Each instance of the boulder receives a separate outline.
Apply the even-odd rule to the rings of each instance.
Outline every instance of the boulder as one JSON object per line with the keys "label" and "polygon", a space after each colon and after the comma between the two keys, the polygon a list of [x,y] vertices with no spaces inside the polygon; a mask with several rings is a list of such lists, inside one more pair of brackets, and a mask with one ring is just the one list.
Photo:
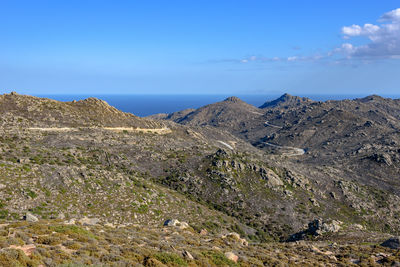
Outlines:
{"label": "boulder", "polygon": [[39,219],[35,216],[32,214],[28,212],[27,214],[26,212],[25,219],[26,221],[31,222],[37,222]]}
{"label": "boulder", "polygon": [[180,222],[178,226],[179,228],[183,230],[184,229],[185,229],[189,228],[189,224],[185,222]]}
{"label": "boulder", "polygon": [[172,227],[172,226],[176,226],[181,223],[177,220],[175,219],[167,219],[164,223],[164,224],[162,225]]}
{"label": "boulder", "polygon": [[209,232],[205,229],[203,229],[198,233],[201,235],[207,235],[208,233]]}
{"label": "boulder", "polygon": [[239,257],[237,255],[232,252],[227,252],[224,254],[226,258],[230,260],[235,262],[236,263],[238,261]]}
{"label": "boulder", "polygon": [[340,230],[342,222],[334,220],[333,220],[329,223],[324,221],[321,219],[316,219],[308,224],[308,232],[313,235],[319,235],[330,232],[337,232]]}
{"label": "boulder", "polygon": [[398,237],[392,237],[380,244],[381,246],[386,247],[393,249],[399,249],[400,247],[400,238]]}
{"label": "boulder", "polygon": [[187,260],[194,260],[194,258],[191,254],[191,253],[186,250],[185,249],[182,253],[183,257]]}
{"label": "boulder", "polygon": [[95,225],[99,223],[100,221],[100,219],[96,218],[91,218],[85,217],[79,220],[79,221],[82,225],[86,226],[91,225]]}
{"label": "boulder", "polygon": [[165,226],[172,227],[177,227],[181,229],[184,229],[189,228],[189,224],[185,222],[180,222],[179,220],[175,219],[169,219],[165,221],[163,225]]}
{"label": "boulder", "polygon": [[308,224],[308,228],[295,234],[291,235],[287,241],[291,242],[305,239],[308,235],[316,236],[321,235],[327,233],[333,233],[338,232],[341,228],[342,221],[333,220],[329,222],[325,221],[321,219],[316,219],[314,220]]}
{"label": "boulder", "polygon": [[248,241],[246,240],[247,239],[241,238],[239,234],[234,232],[232,232],[228,234],[222,237],[225,238],[231,238],[235,240],[237,242],[243,246],[248,246]]}
{"label": "boulder", "polygon": [[262,178],[263,179],[265,180],[268,186],[268,187],[272,187],[283,186],[284,185],[282,181],[276,173],[270,169],[266,168],[260,168],[254,167],[254,170],[258,170],[259,171]]}

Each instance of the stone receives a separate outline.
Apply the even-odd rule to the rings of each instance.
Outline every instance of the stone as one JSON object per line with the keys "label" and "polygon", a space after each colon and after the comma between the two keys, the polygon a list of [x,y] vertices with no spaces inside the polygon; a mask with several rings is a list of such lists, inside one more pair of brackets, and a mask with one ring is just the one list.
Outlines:
{"label": "stone", "polygon": [[338,232],[341,228],[341,226],[342,222],[334,220],[331,220],[333,221],[329,223],[324,221],[321,219],[316,219],[308,224],[308,232],[313,235],[320,235],[329,232],[334,232],[332,233]]}
{"label": "stone", "polygon": [[165,221],[163,225],[165,226],[172,227],[179,227],[177,228],[184,230],[182,229],[186,229],[189,228],[189,224],[185,222],[180,222],[179,220],[175,219],[169,219]]}
{"label": "stone", "polygon": [[238,261],[239,257],[237,255],[232,252],[227,252],[224,254],[226,258],[230,260],[235,262],[236,263]]}
{"label": "stone", "polygon": [[208,231],[206,229],[202,229],[199,233],[200,235],[204,235],[203,236],[208,234]]}
{"label": "stone", "polygon": [[390,155],[386,153],[384,153],[378,154],[376,153],[369,157],[369,158],[378,163],[387,164],[385,165],[391,166],[392,164],[392,160]]}
{"label": "stone", "polygon": [[175,219],[167,219],[164,223],[163,225],[166,226],[170,226],[168,227],[174,226],[176,226],[181,223],[177,220]]}
{"label": "stone", "polygon": [[100,219],[96,218],[91,218],[85,217],[81,219],[78,222],[85,226],[91,225],[95,225],[99,223],[100,221]]}
{"label": "stone", "polygon": [[311,235],[316,236],[324,234],[329,232],[332,233],[338,232],[341,228],[342,221],[333,220],[330,222],[323,221],[322,219],[316,219],[314,220],[308,224],[308,228],[300,232],[294,234],[289,237],[288,241],[291,242],[300,240],[304,239],[307,235]]}
{"label": "stone", "polygon": [[388,239],[379,245],[382,245],[380,246],[387,247],[393,249],[399,249],[400,247],[400,238],[398,237],[392,237]]}
{"label": "stone", "polygon": [[191,254],[191,253],[186,250],[185,249],[182,253],[183,257],[188,260],[194,260],[194,258]]}
{"label": "stone", "polygon": [[316,199],[314,198],[309,198],[309,199],[313,206],[317,207],[321,207],[320,206]]}
{"label": "stone", "polygon": [[65,222],[65,224],[70,225],[72,225],[76,223],[76,220],[73,218]]}
{"label": "stone", "polygon": [[189,224],[185,222],[180,222],[178,226],[179,228],[183,230],[184,229],[185,229],[189,228]]}
{"label": "stone", "polygon": [[32,214],[28,212],[27,214],[26,212],[25,219],[26,221],[31,222],[37,222],[39,219],[35,216]]}
{"label": "stone", "polygon": [[282,181],[277,174],[270,169],[268,169],[260,168],[259,171],[261,174],[261,176],[266,182],[269,187],[273,187],[282,186],[284,185]]}
{"label": "stone", "polygon": [[104,226],[112,228],[116,228],[116,226],[112,223],[108,223],[110,222],[106,223],[105,222]]}
{"label": "stone", "polygon": [[237,242],[243,246],[248,246],[248,241],[246,239],[242,238],[241,238],[239,234],[234,232],[232,232],[230,233],[225,236],[223,236],[223,238],[230,237],[236,240]]}
{"label": "stone", "polygon": [[357,224],[353,224],[352,226],[357,229],[362,230],[364,230],[365,229],[363,225]]}

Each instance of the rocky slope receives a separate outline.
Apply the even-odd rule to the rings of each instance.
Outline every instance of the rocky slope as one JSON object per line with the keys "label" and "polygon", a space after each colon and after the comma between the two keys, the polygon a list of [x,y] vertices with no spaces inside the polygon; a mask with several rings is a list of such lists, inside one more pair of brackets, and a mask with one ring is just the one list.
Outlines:
{"label": "rocky slope", "polygon": [[[361,99],[337,101],[316,102],[305,98],[296,97],[285,94],[276,100],[267,102],[262,107],[260,114],[247,113],[249,117],[244,117],[240,111],[237,116],[231,116],[217,108],[210,105],[193,112],[192,118],[187,121],[186,116],[174,119],[174,121],[188,125],[207,125],[228,131],[259,148],[269,152],[278,153],[290,156],[290,149],[297,148],[307,151],[304,156],[296,159],[298,165],[312,166],[316,168],[323,166],[334,167],[340,176],[365,184],[399,192],[398,180],[400,168],[400,156],[399,151],[400,141],[398,133],[400,129],[400,100],[387,99],[377,96],[369,96]],[[224,124],[212,124],[212,118],[204,118],[204,116],[196,116],[200,111],[207,107],[208,113],[219,112],[218,117],[224,117]],[[230,105],[232,109],[236,109],[234,105]]]}
{"label": "rocky slope", "polygon": [[[356,218],[355,214],[361,214],[366,210],[372,210],[365,206],[378,199],[377,195],[386,195],[388,191],[394,193],[387,196],[396,200],[399,190],[398,179],[400,175],[399,154],[399,129],[400,100],[385,99],[378,96],[371,96],[361,99],[337,101],[317,102],[305,98],[295,97],[286,94],[276,100],[268,102],[256,113],[239,111],[237,116],[232,116],[224,110],[233,110],[237,107],[228,101],[224,101],[224,105],[231,106],[220,110],[220,103],[209,105],[192,112],[192,116],[189,121],[186,116],[173,120],[188,125],[205,125],[229,132],[263,150],[268,154],[263,161],[269,164],[293,173],[295,177],[304,177],[309,185],[314,185],[313,189],[305,188],[308,194],[312,192],[310,199],[314,199],[323,206],[315,215],[331,217],[329,210],[335,209],[337,216],[340,209],[334,208],[346,204],[350,210],[342,212],[354,214],[348,217]],[[214,123],[213,119],[200,115],[205,108],[208,114],[219,114],[214,119],[224,118],[222,123]],[[362,215],[364,223],[369,223],[375,219]],[[286,208],[292,206],[278,197],[278,201]],[[390,206],[394,203],[385,199],[382,204]],[[398,212],[389,207],[388,213],[393,214]],[[314,208],[306,208],[308,214]],[[281,176],[283,181],[287,180],[287,176]],[[237,101],[242,106],[247,106],[241,101]],[[370,199],[360,196],[375,196]],[[363,193],[359,194],[360,190],[368,190]],[[302,217],[295,213],[297,219]],[[306,151],[303,155],[298,151]],[[373,189],[379,190],[372,194]],[[285,221],[291,221],[288,217]],[[274,203],[269,199],[269,203]]]}
{"label": "rocky slope", "polygon": [[134,116],[133,114],[122,112],[111,106],[102,100],[94,98],[89,98],[84,100],[68,102],[62,102],[49,99],[17,94],[14,92],[10,94],[0,95],[0,113],[2,114],[0,124],[4,127],[12,127],[16,126],[23,127],[50,127],[54,126],[61,127],[104,127],[108,126],[150,128],[160,127],[161,124]]}
{"label": "rocky slope", "polygon": [[245,121],[246,119],[250,119],[256,115],[262,115],[261,111],[257,108],[251,105],[244,102],[236,97],[229,97],[223,101],[212,104],[207,105],[196,110],[190,110],[190,109],[170,114],[163,119],[173,120],[178,123],[186,125],[201,126],[209,125],[219,127],[233,127],[236,121]]}
{"label": "rocky slope", "polygon": [[[398,101],[372,97],[350,101],[311,102],[307,100],[263,109],[258,109],[234,97],[199,109],[159,117],[167,120],[143,119],[117,110],[100,100],[92,99],[75,102],[63,102],[13,94],[0,96],[1,131],[0,142],[0,218],[4,221],[5,237],[5,257],[9,261],[13,256],[8,253],[11,245],[22,246],[34,244],[41,256],[37,263],[53,266],[46,251],[57,247],[68,254],[56,263],[76,262],[88,264],[110,263],[108,259],[117,259],[115,265],[136,262],[151,266],[159,264],[177,265],[168,261],[173,258],[182,264],[219,265],[213,261],[215,257],[232,266],[237,263],[226,260],[229,251],[238,254],[241,265],[262,265],[278,259],[271,254],[271,248],[285,251],[281,258],[294,263],[290,246],[267,245],[263,242],[305,239],[334,240],[347,246],[349,238],[358,242],[382,242],[388,234],[400,231],[398,197],[395,181],[390,174],[398,175],[395,153],[397,148]],[[38,234],[9,243],[10,234],[18,232],[22,234],[35,225],[20,225],[22,219],[32,216],[50,227],[64,227],[88,225],[84,230],[93,232],[96,246],[106,246],[103,255],[108,255],[102,262],[100,254],[87,254],[88,243],[78,245],[84,249],[70,249],[64,232],[52,231],[64,235],[54,245],[35,241]],[[144,247],[133,251],[135,260],[121,254],[127,241],[114,241],[98,231],[120,235],[137,232],[132,226],[147,229],[154,240],[162,237],[174,241],[166,246],[143,241]],[[196,241],[206,229],[212,240],[234,231],[251,243],[252,248],[241,248],[221,240],[221,247],[212,242]],[[161,226],[166,219],[177,219],[187,225],[190,233],[181,233],[177,239]],[[365,153],[346,154],[356,141],[369,146]],[[306,154],[295,154],[292,149],[265,145],[266,141],[276,145],[306,148]],[[340,260],[343,250],[338,249],[331,256],[325,259],[332,263]],[[335,147],[324,150],[319,144],[332,137]],[[370,138],[357,139],[357,126]],[[310,133],[311,127],[336,133]],[[316,256],[329,249],[323,244],[321,249],[312,250]],[[176,245],[183,239],[197,246]],[[311,263],[304,252],[297,260]],[[309,251],[310,246],[304,244],[294,249]],[[183,254],[185,249],[194,255],[193,261]],[[256,257],[257,253],[272,256],[262,258]],[[373,166],[366,170],[359,162]],[[357,249],[370,252],[372,247],[366,247]],[[392,142],[383,143],[390,135]],[[374,262],[388,257],[377,257]],[[55,234],[45,233],[51,239]],[[128,230],[111,230],[115,227]],[[376,141],[370,136],[380,136]]]}

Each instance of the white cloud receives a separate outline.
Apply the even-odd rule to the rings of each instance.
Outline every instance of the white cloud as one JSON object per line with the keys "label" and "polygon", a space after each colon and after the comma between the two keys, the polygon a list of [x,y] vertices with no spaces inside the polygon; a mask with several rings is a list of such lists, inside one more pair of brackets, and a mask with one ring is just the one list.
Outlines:
{"label": "white cloud", "polygon": [[[359,60],[364,63],[368,63],[375,59],[400,59],[400,7],[382,15],[376,24],[367,23],[363,25],[354,24],[350,26],[346,26],[342,27],[341,31],[346,42],[334,49],[324,53],[304,56],[305,55],[295,55],[283,57],[274,57],[256,56],[252,55],[241,59],[229,59],[214,61],[212,62],[230,62],[246,64],[255,63],[282,62],[288,62],[292,63],[299,62],[311,62],[324,61],[327,63],[340,64],[350,60]],[[352,38],[358,38],[357,42],[352,42]],[[365,40],[363,45],[362,39]]]}
{"label": "white cloud", "polygon": [[400,55],[400,8],[398,8],[382,15],[380,19],[380,25],[376,25],[367,23],[362,26],[356,25],[346,26],[342,28],[342,34],[344,35],[344,39],[349,40],[353,37],[361,37],[366,38],[370,41],[365,44],[356,46],[349,43],[342,44],[341,48],[335,50],[335,52],[340,52],[344,54],[349,58],[364,58],[368,59],[377,58],[398,58]]}
{"label": "white cloud", "polygon": [[400,20],[400,8],[398,8],[396,9],[391,11],[384,14],[381,18],[381,20],[390,20],[388,21]]}
{"label": "white cloud", "polygon": [[359,36],[363,35],[372,36],[381,29],[380,28],[380,27],[376,25],[370,24],[366,24],[362,27],[358,25],[354,25],[347,27],[346,26],[342,28],[342,32],[345,36],[346,37],[355,36]]}

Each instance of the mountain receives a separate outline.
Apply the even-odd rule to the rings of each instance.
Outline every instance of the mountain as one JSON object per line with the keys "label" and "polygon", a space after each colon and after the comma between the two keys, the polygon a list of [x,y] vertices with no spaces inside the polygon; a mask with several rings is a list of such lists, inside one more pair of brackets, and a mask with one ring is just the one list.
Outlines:
{"label": "mountain", "polygon": [[[336,101],[316,102],[303,98],[284,95],[276,100],[267,103],[262,110],[258,109],[259,115],[247,110],[248,104],[238,101],[223,101],[222,105],[229,106],[232,115],[237,107],[237,116],[226,116],[227,112],[221,106],[221,102],[205,106],[196,110],[186,116],[173,121],[187,125],[199,125],[205,127],[211,127],[229,132],[239,138],[268,153],[266,161],[271,164],[271,159],[280,155],[279,160],[275,165],[295,173],[297,177],[307,178],[308,184],[315,184],[317,188],[312,190],[323,198],[316,201],[324,203],[320,206],[333,208],[340,203],[346,203],[354,210],[353,216],[361,211],[371,209],[366,206],[366,200],[355,198],[354,193],[362,187],[379,189],[386,193],[391,192],[396,199],[400,189],[398,177],[400,173],[399,148],[399,100],[386,99],[378,96],[371,96],[361,99]],[[328,203],[323,196],[329,196],[339,203]],[[376,192],[371,194],[382,194]],[[277,198],[283,203],[282,199]]]}
{"label": "mountain", "polygon": [[[0,96],[0,201],[1,237],[0,265],[51,266],[68,263],[125,266],[131,266],[137,263],[148,266],[176,265],[235,266],[233,253],[242,265],[272,265],[282,260],[298,264],[306,263],[314,264],[330,252],[328,262],[350,263],[348,254],[376,253],[376,245],[400,230],[399,213],[399,134],[400,108],[399,101],[375,96],[352,100],[317,102],[303,101],[301,105],[277,105],[261,109],[252,106],[235,97],[199,108],[156,117],[161,119],[141,118],[118,110],[101,100],[90,98],[82,101],[62,102],[12,93]],[[389,249],[379,248],[389,263],[397,259]],[[313,243],[283,244],[274,241],[292,241],[305,239]],[[329,246],[315,241],[337,242],[337,247]],[[276,248],[283,252],[277,256]]]}
{"label": "mountain", "polygon": [[[312,165],[316,167],[323,165],[336,166],[343,176],[373,186],[377,184],[389,190],[400,190],[400,185],[394,177],[398,176],[400,168],[398,151],[400,142],[398,133],[400,129],[400,111],[399,100],[386,99],[375,95],[360,99],[350,100],[318,102],[305,98],[285,94],[275,100],[267,102],[259,109],[250,109],[246,103],[239,101],[240,105],[235,105],[227,101],[221,102],[230,107],[230,112],[221,111],[221,103],[212,104],[198,109],[183,117],[174,119],[175,122],[187,125],[206,125],[225,130],[265,151],[287,154],[291,147],[307,151],[300,161],[308,166]],[[225,114],[235,114],[235,109],[237,115],[228,116]],[[344,165],[348,168],[339,168]],[[205,111],[208,116],[204,116]]]}
{"label": "mountain", "polygon": [[279,107],[280,108],[286,108],[298,106],[305,104],[309,104],[313,102],[311,99],[304,97],[293,96],[289,94],[285,93],[277,99],[276,99],[272,101],[268,101],[259,107],[260,109],[273,108]]}
{"label": "mountain", "polygon": [[282,126],[280,128],[268,126],[263,136],[259,134],[260,140],[252,140],[253,144],[264,147],[266,142],[306,149],[307,153],[304,157],[304,162],[318,166],[324,165],[337,167],[344,176],[370,185],[384,187],[389,190],[395,190],[399,193],[400,185],[395,177],[399,176],[400,164],[398,151],[400,142],[398,133],[400,129],[400,101],[373,96],[360,99],[336,101],[316,102],[300,107],[294,107],[287,110],[280,109],[267,112],[266,120],[272,125]]}

